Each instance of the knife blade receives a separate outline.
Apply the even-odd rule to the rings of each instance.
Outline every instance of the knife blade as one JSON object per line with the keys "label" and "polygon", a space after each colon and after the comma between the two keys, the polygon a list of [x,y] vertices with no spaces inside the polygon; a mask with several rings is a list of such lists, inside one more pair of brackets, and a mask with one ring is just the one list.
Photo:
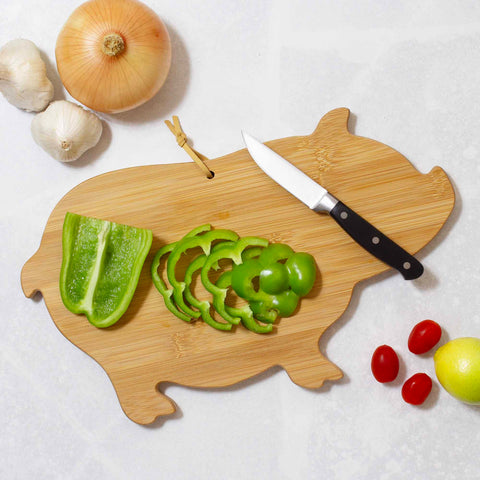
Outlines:
{"label": "knife blade", "polygon": [[290,193],[316,212],[327,212],[351,238],[371,254],[391,267],[399,271],[406,280],[416,279],[422,275],[424,269],[421,263],[414,257],[387,236],[342,202],[331,194],[327,190],[285,159],[265,145],[247,133],[242,131],[242,135],[246,146],[249,153],[258,166],[271,178]]}

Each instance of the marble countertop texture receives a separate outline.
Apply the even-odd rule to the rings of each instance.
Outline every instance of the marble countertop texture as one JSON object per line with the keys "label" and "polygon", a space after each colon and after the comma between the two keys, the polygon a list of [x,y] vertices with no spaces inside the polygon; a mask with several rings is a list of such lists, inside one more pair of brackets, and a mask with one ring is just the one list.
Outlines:
{"label": "marble countertop texture", "polygon": [[[416,356],[409,353],[405,343],[412,326],[427,317],[436,320],[444,329],[443,341],[462,336],[480,336],[478,239],[480,232],[480,5],[477,1],[297,0],[222,0],[193,1],[147,0],[167,25],[173,44],[173,64],[166,84],[154,99],[134,111],[113,116],[101,115],[105,131],[99,144],[75,163],[65,165],[52,159],[34,143],[29,129],[33,115],[19,110],[0,97],[0,299],[0,479],[210,479],[446,479],[479,480],[480,409],[459,403],[440,387],[435,376],[432,355]],[[355,134],[373,138],[402,152],[422,174],[438,165],[445,168],[456,190],[455,210],[438,236],[418,254],[428,273],[416,282],[405,282],[399,274],[388,272],[357,285],[346,313],[321,337],[320,350],[345,373],[345,378],[314,392],[295,386],[282,369],[274,369],[241,384],[216,391],[169,385],[165,391],[180,407],[177,413],[148,427],[139,426],[124,416],[110,381],[100,366],[63,337],[52,321],[41,296],[26,300],[20,286],[20,269],[38,247],[49,214],[65,193],[82,181],[111,170],[140,165],[190,161],[162,122],[176,113],[196,148],[211,159],[243,148],[240,130],[245,128],[263,140],[310,133],[322,115],[336,107],[348,107],[352,113],[349,128]],[[3,0],[0,10],[0,45],[20,36],[34,41],[43,53],[58,99],[69,99],[56,72],[54,49],[58,31],[80,0]],[[369,371],[372,351],[385,342],[396,348],[402,359],[401,378],[389,386],[377,384]],[[433,392],[423,407],[408,406],[401,398],[402,381],[421,370],[434,378]]]}

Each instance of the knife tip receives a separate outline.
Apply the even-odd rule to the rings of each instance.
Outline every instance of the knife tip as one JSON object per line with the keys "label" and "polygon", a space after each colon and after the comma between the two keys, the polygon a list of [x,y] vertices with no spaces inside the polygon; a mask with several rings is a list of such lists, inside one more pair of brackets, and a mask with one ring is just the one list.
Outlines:
{"label": "knife tip", "polygon": [[244,142],[247,146],[247,148],[250,141],[250,143],[255,140],[252,136],[243,130],[241,130],[241,132],[243,139]]}

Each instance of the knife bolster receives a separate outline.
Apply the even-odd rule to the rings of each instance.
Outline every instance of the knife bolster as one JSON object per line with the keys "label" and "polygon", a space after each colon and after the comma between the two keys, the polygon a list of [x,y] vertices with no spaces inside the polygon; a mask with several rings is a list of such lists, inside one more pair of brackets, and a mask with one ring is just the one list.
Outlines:
{"label": "knife bolster", "polygon": [[325,212],[330,213],[337,204],[338,204],[339,200],[329,193],[327,192],[322,196],[318,202],[313,208],[314,211],[319,212]]}

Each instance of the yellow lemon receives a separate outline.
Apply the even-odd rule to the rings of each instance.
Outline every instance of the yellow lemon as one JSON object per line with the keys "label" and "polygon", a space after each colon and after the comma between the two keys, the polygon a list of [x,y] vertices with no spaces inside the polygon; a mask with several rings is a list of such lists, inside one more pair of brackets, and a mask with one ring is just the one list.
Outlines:
{"label": "yellow lemon", "polygon": [[437,377],[442,386],[454,397],[466,403],[476,405],[480,405],[480,338],[464,337],[455,339],[447,343],[438,349],[434,356],[435,369]]}

